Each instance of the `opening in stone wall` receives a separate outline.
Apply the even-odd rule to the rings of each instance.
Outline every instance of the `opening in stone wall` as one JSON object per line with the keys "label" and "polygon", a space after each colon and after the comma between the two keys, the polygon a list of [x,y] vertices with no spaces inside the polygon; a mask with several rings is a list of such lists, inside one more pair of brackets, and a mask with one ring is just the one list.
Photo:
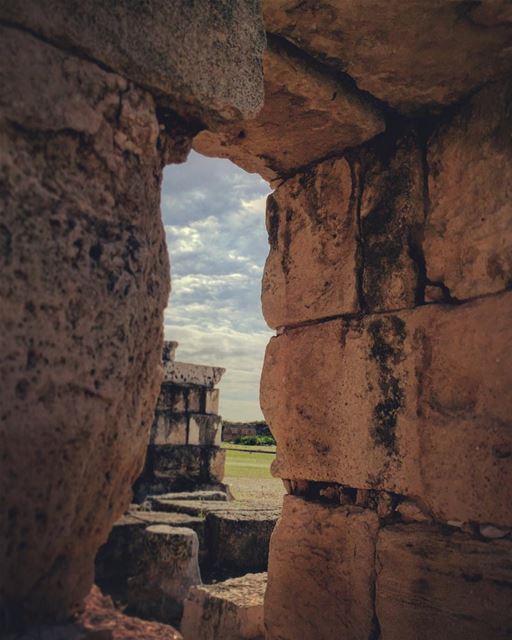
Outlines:
{"label": "opening in stone wall", "polygon": [[164,319],[165,343],[163,357],[164,377],[151,431],[144,470],[134,486],[134,504],[116,525],[96,558],[96,582],[133,615],[171,623],[181,628],[186,638],[196,637],[195,598],[215,598],[217,590],[238,596],[249,591],[254,596],[255,626],[260,628],[270,536],[280,513],[285,491],[281,480],[271,477],[270,466],[275,457],[275,442],[259,407],[259,386],[265,348],[272,333],[263,319],[260,300],[262,273],[269,247],[265,225],[265,205],[270,186],[256,174],[249,174],[227,160],[208,158],[192,151],[186,164],[168,166],[164,172],[161,207],[170,261],[172,290]]}

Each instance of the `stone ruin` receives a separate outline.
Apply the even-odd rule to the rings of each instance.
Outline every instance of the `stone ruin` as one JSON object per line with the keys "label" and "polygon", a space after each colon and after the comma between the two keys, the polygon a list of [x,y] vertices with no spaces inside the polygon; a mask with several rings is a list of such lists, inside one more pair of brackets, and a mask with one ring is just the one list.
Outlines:
{"label": "stone ruin", "polygon": [[178,362],[174,359],[177,342],[165,342],[162,357],[164,376],[157,401],[154,419],[151,427],[148,447],[144,469],[134,486],[134,497],[136,502],[143,502],[146,496],[186,490],[218,489],[226,491],[222,482],[224,475],[225,452],[220,449],[222,433],[222,419],[218,414],[219,390],[215,388],[224,373],[222,368]]}
{"label": "stone ruin", "polygon": [[95,581],[104,593],[111,595],[118,607],[132,615],[180,627],[185,640],[244,637],[257,639],[263,637],[263,598],[267,580],[269,541],[280,512],[276,505],[245,500],[234,500],[228,486],[223,484],[225,451],[220,448],[222,421],[218,414],[219,390],[215,388],[225,369],[174,361],[177,343],[165,341],[162,359],[164,374],[152,424],[144,469],[134,486],[134,503],[115,524],[106,543],[100,549],[95,560]]}
{"label": "stone ruin", "polygon": [[1,464],[0,573],[1,622],[4,633],[58,625],[71,637],[126,637],[127,624],[146,637],[179,637],[171,628],[123,617],[91,590],[95,554],[131,501],[131,487],[141,471],[161,381],[162,316],[169,292],[169,268],[159,207],[162,166],[184,161],[191,145],[204,154],[227,158],[269,180],[274,190],[266,205],[270,249],[263,281],[263,312],[277,334],[268,345],[261,385],[261,405],[279,446],[273,473],[284,480],[289,492],[271,542],[264,631],[268,640],[447,638],[499,639],[511,636],[512,539],[511,316],[512,306],[511,123],[512,12],[507,0],[367,0],[262,0],[107,2],[100,0],[1,0],[0,5],[1,150],[0,289]]}

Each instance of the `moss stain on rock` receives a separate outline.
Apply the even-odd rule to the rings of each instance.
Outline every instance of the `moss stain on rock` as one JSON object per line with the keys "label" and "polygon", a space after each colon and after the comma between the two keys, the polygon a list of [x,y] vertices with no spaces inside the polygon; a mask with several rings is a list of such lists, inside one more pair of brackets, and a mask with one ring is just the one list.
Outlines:
{"label": "moss stain on rock", "polygon": [[372,321],[369,325],[368,330],[371,339],[370,348],[370,357],[376,363],[378,370],[378,383],[381,394],[381,400],[375,405],[373,413],[373,436],[377,445],[385,447],[389,454],[393,455],[398,453],[398,444],[396,440],[396,427],[398,415],[404,405],[405,395],[401,383],[400,378],[395,375],[394,368],[403,358],[403,347],[406,335],[405,322],[397,316],[389,316]]}

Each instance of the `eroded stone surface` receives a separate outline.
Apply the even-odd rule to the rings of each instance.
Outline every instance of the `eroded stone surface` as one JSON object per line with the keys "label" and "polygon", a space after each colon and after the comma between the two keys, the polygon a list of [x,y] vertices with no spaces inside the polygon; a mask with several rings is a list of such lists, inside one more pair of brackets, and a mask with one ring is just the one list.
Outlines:
{"label": "eroded stone surface", "polygon": [[267,569],[269,544],[271,535],[279,515],[276,509],[267,511],[259,510],[243,511],[234,509],[207,513],[206,524],[208,533],[209,559],[211,569],[222,573],[234,575],[250,571],[262,571]]}
{"label": "eroded stone surface", "polygon": [[168,445],[150,445],[147,450],[146,460],[143,473],[138,479],[134,488],[137,502],[141,502],[147,495],[168,493],[173,491],[188,490],[206,485],[215,485],[222,482],[224,475],[225,451],[218,447],[187,445],[182,446]]}
{"label": "eroded stone surface", "polygon": [[220,446],[222,433],[222,420],[220,416],[213,415],[191,414],[189,417],[189,423],[188,444],[202,446]]}
{"label": "eroded stone surface", "polygon": [[180,627],[185,640],[246,640],[264,640],[265,632],[263,616],[263,606],[264,594],[267,582],[267,573],[246,575],[210,585],[204,585],[192,588],[184,604],[183,618]]}
{"label": "eroded stone surface", "polygon": [[114,607],[112,600],[105,595],[94,585],[83,604],[83,610],[76,619],[56,625],[42,626],[36,627],[26,633],[2,636],[4,640],[133,640],[141,638],[145,640],[183,640],[182,635],[171,626],[126,615]]}
{"label": "eroded stone surface", "polygon": [[326,68],[307,60],[301,55],[291,51],[274,40],[270,40],[264,59],[265,93],[264,106],[256,118],[218,128],[215,132],[201,132],[194,142],[194,148],[205,155],[228,158],[249,172],[258,172],[264,179],[271,180],[292,174],[297,168],[306,166],[329,155],[360,144],[384,130],[384,120],[372,104],[354,89],[341,82]]}
{"label": "eroded stone surface", "polygon": [[81,59],[69,57],[59,50],[17,30],[2,28],[0,43],[1,192],[8,196],[3,204],[0,231],[2,322],[0,331],[1,441],[0,489],[5,516],[0,519],[0,594],[11,615],[53,617],[64,615],[86,595],[92,583],[94,556],[113,524],[130,503],[131,487],[141,468],[161,376],[159,345],[162,340],[162,316],[169,292],[168,260],[159,208],[163,145],[167,161],[182,159],[186,144],[174,149],[160,134],[153,98],[125,80]]}
{"label": "eroded stone surface", "polygon": [[165,445],[169,444],[180,445],[186,445],[188,441],[188,420],[187,416],[181,415],[169,415],[168,412],[156,410],[150,433],[150,445]]}
{"label": "eroded stone surface", "polygon": [[436,517],[443,520],[476,521],[508,526],[512,523],[510,487],[512,439],[509,422],[512,409],[508,388],[511,336],[512,293],[505,293],[456,307],[433,305],[395,314],[376,315],[350,322],[339,320],[288,331],[271,341],[267,349],[261,387],[262,408],[279,446],[273,472],[282,478],[330,481],[358,488],[379,488],[420,498]]}
{"label": "eroded stone surface", "polygon": [[361,304],[365,312],[373,312],[414,307],[422,294],[419,290],[422,274],[421,251],[420,247],[425,214],[424,207],[424,172],[422,164],[422,155],[416,134],[406,133],[396,141],[370,146],[362,152],[360,174],[360,222]]}
{"label": "eroded stone surface", "polygon": [[52,0],[43,6],[36,0],[23,0],[23,2],[3,2],[0,8],[0,17],[4,20],[27,28],[62,46],[77,50],[159,95],[165,95],[170,106],[189,118],[197,117],[207,123],[243,118],[257,113],[263,103],[262,62],[265,36],[258,3],[252,0],[223,0],[219,2],[178,0],[171,3],[161,0],[152,0],[148,3],[106,3],[101,0],[92,0],[85,5],[77,0]]}
{"label": "eroded stone surface", "polygon": [[327,160],[310,170],[284,182],[267,200],[266,221],[269,238],[270,250],[265,267],[262,285],[262,307],[266,322],[273,328],[313,319],[354,312],[358,309],[356,282],[357,254],[357,214],[353,194],[352,171],[346,159]]}
{"label": "eroded stone surface", "polygon": [[145,534],[147,527],[158,524],[173,527],[193,529],[198,537],[200,549],[200,557],[206,558],[205,539],[205,523],[204,518],[181,513],[173,513],[153,511],[136,510],[132,508],[129,512],[120,518],[115,524],[106,543],[99,549],[95,563],[95,581],[104,591],[125,602],[129,580],[139,573],[144,560],[146,538]]}
{"label": "eroded stone surface", "polygon": [[[478,3],[463,4],[441,0],[413,0],[405,3],[400,0],[373,0],[371,5],[350,0],[327,0],[321,3],[305,3],[298,0],[263,0],[264,19],[268,31],[282,35],[324,62],[354,79],[358,86],[384,101],[405,111],[413,111],[423,105],[434,106],[454,102],[485,82],[504,74],[512,68],[512,54],[510,47],[512,28],[510,21],[501,22],[503,13],[508,11],[506,2],[501,0]],[[486,25],[483,29],[477,21]]]}
{"label": "eroded stone surface", "polygon": [[174,527],[162,524],[153,524],[144,530],[144,545],[139,560],[137,574],[128,581],[128,604],[131,610],[140,615],[165,622],[179,623],[183,609],[183,603],[191,587],[201,583],[201,578],[198,561],[199,546],[197,534],[191,529],[183,527]]}
{"label": "eroded stone surface", "polygon": [[434,638],[448,638],[456,640],[471,638],[509,638],[512,630],[512,615],[510,607],[510,590],[512,586],[512,541],[482,542],[460,532],[445,533],[434,526],[412,524],[386,527],[379,532],[377,547],[376,609],[383,640],[414,637],[423,640]]}
{"label": "eroded stone surface", "polygon": [[265,623],[269,640],[302,640],[306,638],[329,640],[340,637],[357,640],[370,637],[373,629],[373,582],[375,547],[378,525],[377,514],[355,507],[331,506],[307,501],[293,496],[285,496],[283,512],[272,537],[270,548],[268,585],[265,597]]}
{"label": "eroded stone surface", "polygon": [[509,106],[512,99],[512,83],[490,85],[474,97],[447,126],[441,128],[430,143],[428,149],[430,207],[425,230],[424,249],[427,273],[430,280],[440,282],[446,286],[453,297],[463,299],[498,291],[510,286],[512,279],[512,190],[510,178],[512,122]]}
{"label": "eroded stone surface", "polygon": [[173,383],[181,385],[197,385],[212,388],[219,383],[222,376],[225,372],[225,368],[217,367],[172,361],[164,362],[164,383]]}

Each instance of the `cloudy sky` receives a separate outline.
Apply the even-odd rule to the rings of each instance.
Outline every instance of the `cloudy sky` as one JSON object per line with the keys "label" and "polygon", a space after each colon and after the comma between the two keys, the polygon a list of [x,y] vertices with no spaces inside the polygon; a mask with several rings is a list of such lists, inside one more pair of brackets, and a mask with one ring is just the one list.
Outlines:
{"label": "cloudy sky", "polygon": [[264,217],[266,196],[270,191],[268,184],[256,175],[246,173],[227,160],[206,158],[192,151],[186,164],[169,166],[165,169],[162,198],[162,210],[171,262],[172,290],[169,305],[165,313],[165,338],[178,341],[177,360],[225,367],[227,371],[221,383],[221,415],[230,420],[250,420],[262,418],[258,403],[259,381],[265,346],[272,334],[262,318],[260,306],[260,288],[262,271],[268,248]]}

